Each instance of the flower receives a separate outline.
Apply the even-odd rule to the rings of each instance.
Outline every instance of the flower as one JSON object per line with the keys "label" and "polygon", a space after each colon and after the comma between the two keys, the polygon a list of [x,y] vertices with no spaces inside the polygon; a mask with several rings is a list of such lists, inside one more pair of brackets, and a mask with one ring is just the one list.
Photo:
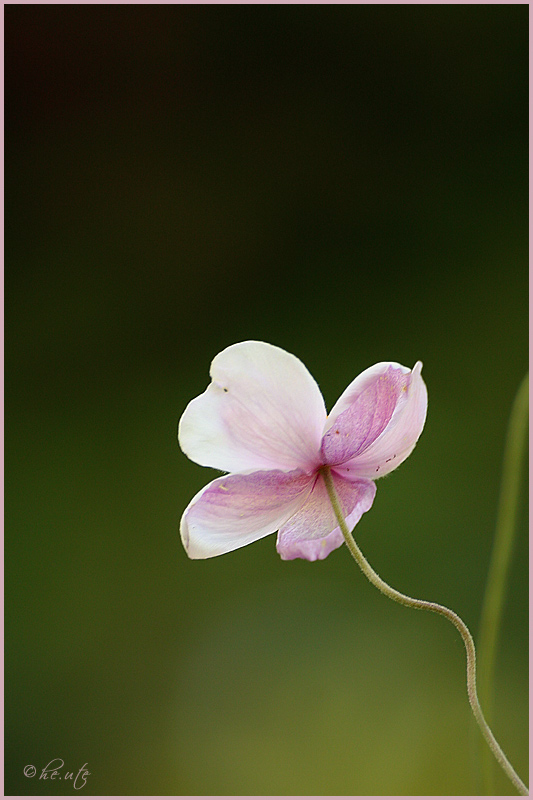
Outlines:
{"label": "flower", "polygon": [[317,384],[299,358],[275,346],[255,340],[231,345],[216,356],[210,370],[212,381],[205,392],[189,403],[180,420],[178,436],[181,449],[192,461],[230,473],[207,484],[192,500],[181,517],[180,531],[184,546],[191,559],[207,558],[229,552],[277,531],[277,550],[282,559],[322,559],[344,542],[327,493],[321,468],[329,467],[346,521],[351,530],[371,506],[376,492],[375,479],[391,472],[410,455],[423,429],[427,408],[427,391],[421,376],[421,361],[411,370],[394,362],[381,362],[364,371],[349,385],[327,416],[324,401]]}

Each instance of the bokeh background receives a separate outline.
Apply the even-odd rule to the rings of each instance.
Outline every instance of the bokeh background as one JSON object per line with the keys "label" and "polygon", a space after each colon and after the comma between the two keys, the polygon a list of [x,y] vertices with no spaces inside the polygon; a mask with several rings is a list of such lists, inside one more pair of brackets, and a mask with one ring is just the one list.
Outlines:
{"label": "bokeh background", "polygon": [[[357,373],[379,360],[423,361],[430,402],[426,429],[413,455],[395,474],[379,482],[375,505],[357,526],[357,541],[377,571],[399,590],[451,606],[477,633],[495,520],[506,425],[514,394],[527,368],[527,83],[528,5],[150,6],[5,6],[6,143],[6,794],[72,794],[70,784],[25,778],[22,769],[61,757],[74,773],[87,762],[91,774],[81,794],[240,795],[466,795],[479,792],[477,742],[466,697],[463,643],[449,623],[393,605],[368,584],[343,547],[322,563],[280,561],[273,537],[204,563],[188,561],[178,537],[179,516],[193,495],[216,474],[189,462],[176,445],[176,425],[188,401],[206,389],[210,360],[224,347],[247,338],[269,341],[299,356],[318,380],[329,408]],[[522,504],[497,669],[495,732],[522,777],[527,780],[527,520]],[[512,786],[498,773],[496,794],[512,794]]]}

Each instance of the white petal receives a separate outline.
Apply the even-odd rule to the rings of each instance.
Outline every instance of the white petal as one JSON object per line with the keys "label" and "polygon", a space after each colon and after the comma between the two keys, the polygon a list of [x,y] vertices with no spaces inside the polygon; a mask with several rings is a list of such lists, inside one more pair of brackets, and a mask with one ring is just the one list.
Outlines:
{"label": "white petal", "polygon": [[262,342],[249,341],[230,346],[217,355],[211,365],[212,382],[204,393],[190,402],[180,420],[179,431],[180,446],[187,456],[197,463],[230,472],[269,469],[293,470],[300,469],[311,472],[319,463],[319,451],[326,414],[323,398],[315,381],[299,359],[279,348]]}
{"label": "white petal", "polygon": [[182,541],[189,556],[195,559],[206,558],[229,552],[259,539],[279,529],[305,502],[312,488],[315,478],[299,471],[288,473],[276,470],[224,476],[213,481],[195,496],[183,514],[180,526]]}

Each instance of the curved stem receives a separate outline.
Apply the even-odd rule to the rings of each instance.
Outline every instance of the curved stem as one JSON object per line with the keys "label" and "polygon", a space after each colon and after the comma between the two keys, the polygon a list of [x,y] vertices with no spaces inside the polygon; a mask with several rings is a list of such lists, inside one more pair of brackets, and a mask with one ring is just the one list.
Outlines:
{"label": "curved stem", "polygon": [[442,605],[409,597],[394,589],[381,579],[368,562],[357,545],[345,522],[344,515],[336,491],[329,467],[322,467],[321,471],[336,518],[350,552],[369,581],[384,594],[391,599],[403,605],[414,608],[430,610],[447,618],[458,630],[465,645],[467,657],[467,688],[469,701],[475,718],[492,752],[506,773],[521,795],[528,795],[528,790],[515,771],[502,750],[485,720],[478,700],[476,688],[476,659],[474,641],[466,625],[457,614]]}

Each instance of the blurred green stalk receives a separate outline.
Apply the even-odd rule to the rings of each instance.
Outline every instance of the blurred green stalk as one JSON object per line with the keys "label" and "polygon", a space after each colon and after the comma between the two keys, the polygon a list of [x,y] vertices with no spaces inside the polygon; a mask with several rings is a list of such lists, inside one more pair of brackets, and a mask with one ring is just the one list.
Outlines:
{"label": "blurred green stalk", "polygon": [[[517,513],[528,427],[528,374],[527,372],[515,397],[510,417],[504,454],[502,480],[497,515],[495,535],[481,615],[478,654],[478,679],[479,693],[489,725],[493,723],[495,661],[513,547]],[[483,762],[483,771],[486,794],[494,795],[494,762],[485,751]]]}

